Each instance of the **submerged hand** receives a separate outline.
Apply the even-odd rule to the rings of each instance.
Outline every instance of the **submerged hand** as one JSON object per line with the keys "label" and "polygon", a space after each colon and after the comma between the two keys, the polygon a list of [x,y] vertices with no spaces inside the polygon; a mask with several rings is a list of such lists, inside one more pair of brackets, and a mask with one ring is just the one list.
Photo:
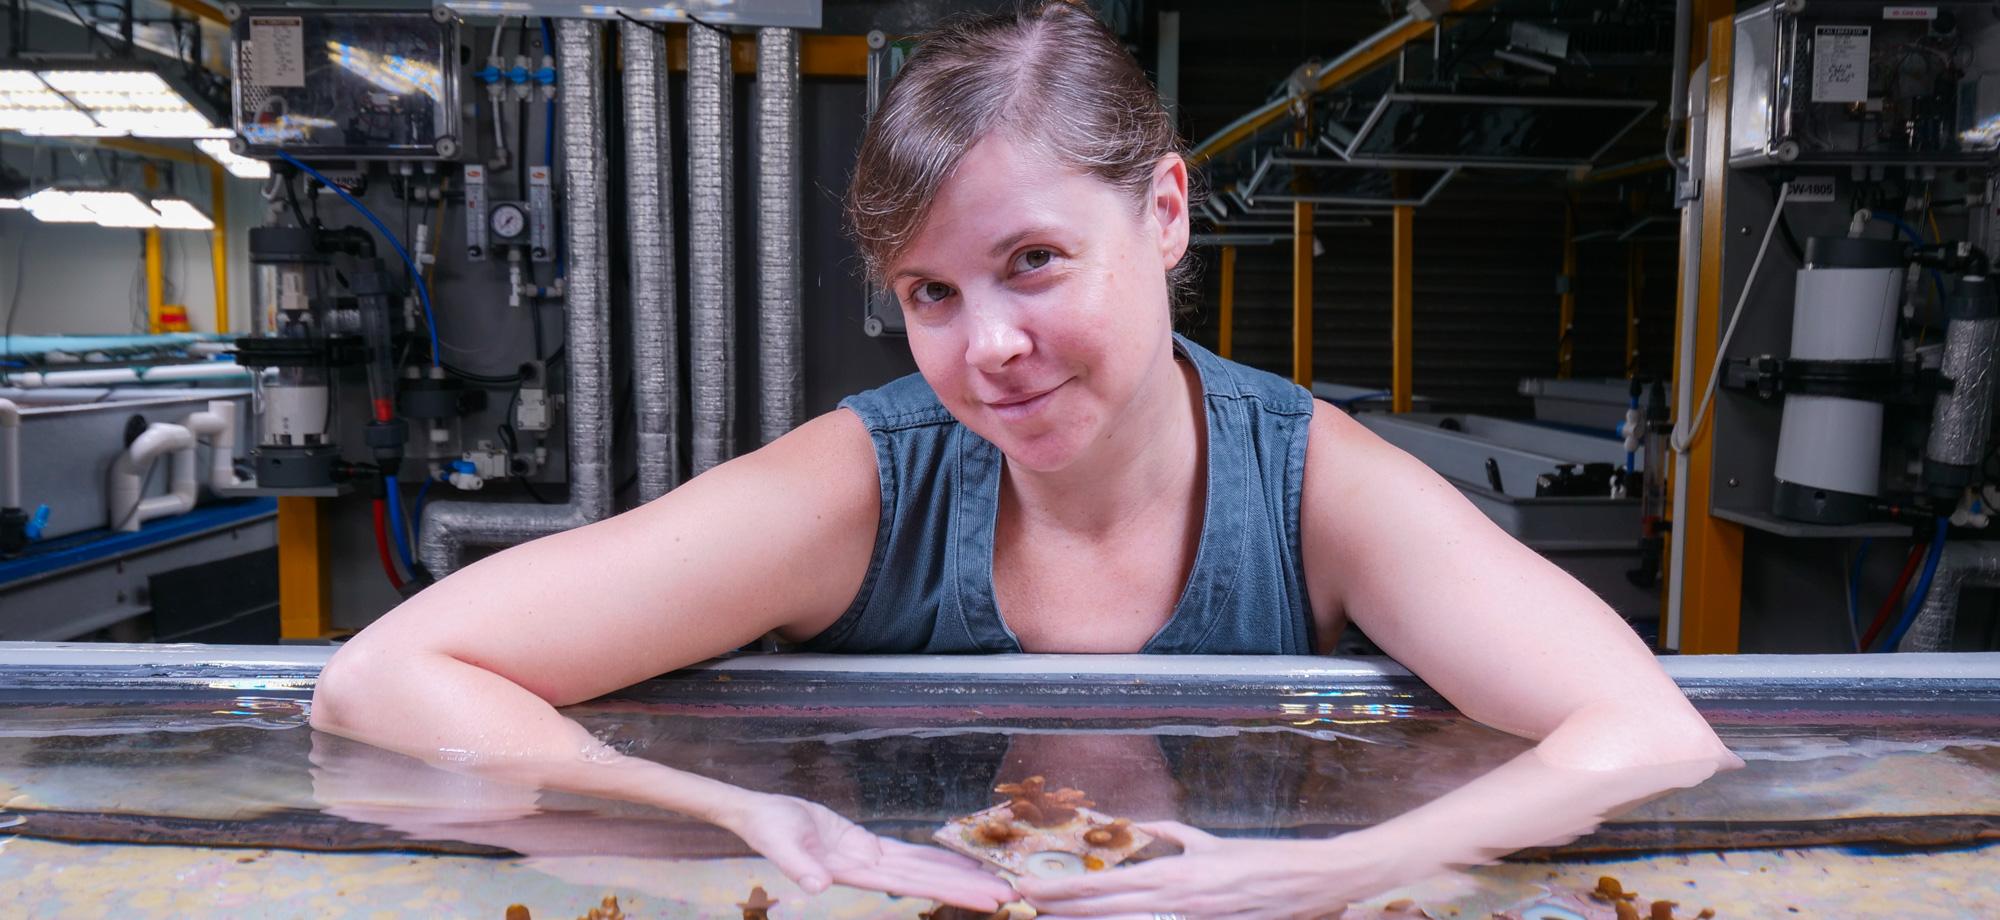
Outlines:
{"label": "submerged hand", "polygon": [[762,795],[744,809],[719,822],[767,858],[808,893],[817,894],[833,882],[898,895],[926,898],[988,912],[1017,897],[1008,885],[970,859],[944,850],[880,838],[819,804],[788,796]]}
{"label": "submerged hand", "polygon": [[1135,866],[1059,880],[1023,878],[1015,885],[1045,920],[1080,917],[1150,920],[1161,913],[1197,920],[1315,920],[1338,917],[1349,903],[1383,891],[1374,860],[1329,841],[1245,840],[1220,838],[1180,823],[1139,824],[1144,831],[1182,845],[1183,855],[1153,860]]}

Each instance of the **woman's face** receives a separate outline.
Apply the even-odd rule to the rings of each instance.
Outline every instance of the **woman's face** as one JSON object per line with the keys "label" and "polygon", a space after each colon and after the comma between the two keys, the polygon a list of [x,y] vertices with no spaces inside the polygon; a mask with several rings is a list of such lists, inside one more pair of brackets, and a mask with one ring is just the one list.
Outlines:
{"label": "woman's face", "polygon": [[1169,292],[1165,274],[1184,254],[1188,233],[1185,164],[1176,156],[1161,159],[1144,203],[1093,176],[1069,170],[1002,136],[990,136],[970,149],[941,189],[916,237],[887,272],[889,286],[902,306],[913,356],[926,380],[955,417],[1025,468],[1045,472],[1066,468],[1097,441],[1108,437],[1144,386],[1171,363]]}

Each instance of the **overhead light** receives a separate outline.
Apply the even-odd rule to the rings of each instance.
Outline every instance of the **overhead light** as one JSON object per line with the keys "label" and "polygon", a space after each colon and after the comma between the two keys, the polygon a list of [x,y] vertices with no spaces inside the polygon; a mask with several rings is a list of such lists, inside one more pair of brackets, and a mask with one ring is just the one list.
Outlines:
{"label": "overhead light", "polygon": [[194,142],[197,148],[223,166],[230,174],[239,178],[262,180],[270,177],[270,166],[267,162],[238,155],[231,149],[229,141],[221,139],[201,139]]}
{"label": "overhead light", "polygon": [[176,198],[153,199],[150,205],[131,192],[117,189],[43,188],[20,202],[37,220],[52,223],[90,223],[113,228],[213,230],[213,222],[189,202]]}
{"label": "overhead light", "polygon": [[0,210],[15,210],[23,208],[23,204],[20,199],[8,198],[0,198]]}
{"label": "overhead light", "polygon": [[0,70],[0,128],[41,136],[126,136],[164,138],[227,138],[232,132],[215,121],[157,71],[136,68],[114,69],[94,61],[88,69],[54,68],[39,63],[31,69],[18,66]]}
{"label": "overhead light", "polygon": [[151,200],[151,207],[159,216],[157,226],[162,229],[174,229],[208,231],[214,230],[213,221],[191,203],[185,200],[176,198],[157,198]]}

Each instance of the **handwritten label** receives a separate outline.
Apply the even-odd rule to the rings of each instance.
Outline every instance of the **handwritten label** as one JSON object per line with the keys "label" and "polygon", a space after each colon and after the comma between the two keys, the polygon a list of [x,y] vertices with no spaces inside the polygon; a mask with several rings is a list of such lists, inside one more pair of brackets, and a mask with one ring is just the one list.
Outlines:
{"label": "handwritten label", "polygon": [[1816,26],[1814,30],[1813,57],[1812,102],[1854,103],[1866,100],[1868,84],[1868,65],[1871,31],[1868,26]]}
{"label": "handwritten label", "polygon": [[303,44],[303,26],[301,17],[259,16],[251,19],[249,30],[250,38],[246,54],[249,58],[250,82],[263,87],[294,88],[306,86]]}

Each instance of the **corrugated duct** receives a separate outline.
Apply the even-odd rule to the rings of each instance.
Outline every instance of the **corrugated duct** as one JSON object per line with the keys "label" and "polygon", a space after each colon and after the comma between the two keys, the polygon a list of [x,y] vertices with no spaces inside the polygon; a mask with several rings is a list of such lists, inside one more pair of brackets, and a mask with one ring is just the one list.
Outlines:
{"label": "corrugated duct", "polygon": [[689,166],[690,383],[692,416],[692,474],[698,475],[728,459],[732,452],[734,432],[735,318],[732,134],[733,78],[729,35],[700,24],[688,25],[688,57],[687,91]]}
{"label": "corrugated duct", "polygon": [[648,502],[666,493],[678,481],[679,387],[676,304],[676,275],[667,55],[664,36],[643,24],[627,23],[620,27],[622,45],[630,291],[632,316],[638,486],[640,502]]}
{"label": "corrugated duct", "polygon": [[1942,652],[1951,648],[1961,594],[1969,586],[2000,586],[2000,542],[1956,542],[1944,546],[1925,601],[1913,623],[1896,648],[1902,652]]}
{"label": "corrugated duct", "polygon": [[800,246],[799,73],[797,32],[789,29],[767,28],[758,31],[757,94],[757,176],[758,348],[760,391],[760,443],[771,443],[802,423],[803,399],[802,332],[800,309]]}

